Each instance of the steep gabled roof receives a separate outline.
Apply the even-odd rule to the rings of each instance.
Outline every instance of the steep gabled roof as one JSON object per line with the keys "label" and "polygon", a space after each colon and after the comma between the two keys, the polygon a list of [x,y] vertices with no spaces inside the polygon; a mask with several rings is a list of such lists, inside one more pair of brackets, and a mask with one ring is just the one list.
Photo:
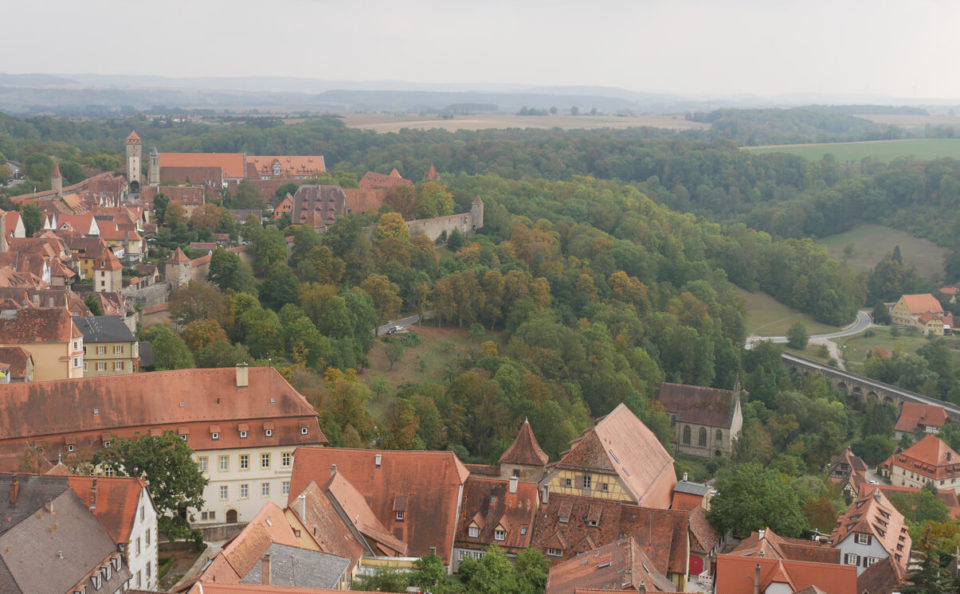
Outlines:
{"label": "steep gabled roof", "polygon": [[13,314],[0,314],[0,344],[12,345],[20,344],[65,343],[81,335],[73,321],[69,311],[61,307],[48,308],[14,310]]}
{"label": "steep gabled roof", "polygon": [[[246,177],[246,167],[243,153],[159,153],[159,165],[161,169],[168,168],[221,168],[224,177],[241,179]],[[192,180],[196,183],[199,180]]]}
{"label": "steep gabled roof", "polygon": [[827,594],[855,594],[857,590],[857,570],[855,566],[826,563],[819,563],[771,558],[747,557],[732,555],[719,555],[717,563],[716,584],[716,591],[726,594],[753,594],[755,590],[755,577],[759,565],[760,592],[764,592],[771,584],[778,583],[788,586],[791,592],[798,592],[814,586]]}
{"label": "steep gabled roof", "polygon": [[290,501],[287,513],[292,513],[303,525],[307,534],[317,543],[321,551],[351,559],[355,565],[366,552],[373,554],[375,550],[368,547],[362,536],[351,530],[351,522],[341,516],[332,497],[312,480],[305,489]]}
{"label": "steep gabled roof", "polygon": [[940,479],[946,476],[956,476],[960,471],[960,455],[947,445],[944,441],[933,435],[927,435],[918,442],[903,452],[893,454],[883,465],[889,466],[896,465],[907,469],[911,472],[919,473],[929,478]]}
{"label": "steep gabled roof", "polygon": [[178,245],[175,251],[167,261],[168,264],[176,265],[189,263],[190,260]]}
{"label": "steep gabled roof", "polygon": [[531,428],[528,420],[525,419],[515,439],[508,449],[502,454],[499,460],[499,464],[509,464],[539,466],[545,466],[549,459],[546,453],[541,449]]}
{"label": "steep gabled roof", "polygon": [[572,443],[571,448],[553,467],[559,469],[582,470],[586,469],[616,473],[639,505],[665,508],[669,507],[673,488],[677,481],[672,458],[651,430],[644,425],[622,402],[612,412],[598,420],[595,426],[587,430],[582,438]]}
{"label": "steep gabled roof", "polygon": [[827,544],[809,540],[781,537],[768,528],[762,535],[758,532],[754,532],[730,553],[737,556],[769,558],[839,564],[841,560],[840,550]]}
{"label": "steep gabled roof", "polygon": [[931,293],[922,294],[902,295],[901,299],[907,307],[910,314],[914,315],[918,315],[930,312],[937,312],[942,313],[943,311],[941,304]]}
{"label": "steep gabled roof", "polygon": [[123,321],[122,316],[88,316],[86,317],[75,317],[74,322],[84,337],[84,341],[88,343],[107,342],[135,342],[136,338]]}
{"label": "steep gabled roof", "polygon": [[21,347],[13,346],[8,347],[0,347],[0,362],[4,363],[9,365],[9,372],[12,378],[25,378],[28,363],[32,356],[30,353]]}
{"label": "steep gabled roof", "polygon": [[715,388],[664,382],[661,386],[657,397],[667,413],[676,416],[678,422],[703,425],[728,429],[731,425],[735,406],[736,392]]}
{"label": "steep gabled roof", "polygon": [[902,583],[904,575],[900,567],[890,556],[873,564],[857,578],[857,592],[861,594],[888,594],[897,590],[898,586]]}
{"label": "steep gabled roof", "polygon": [[[301,447],[295,451],[289,505],[296,505],[295,497],[312,481],[324,484],[330,479],[332,465],[365,500],[381,524],[389,529],[391,535],[407,544],[409,556],[419,556],[429,553],[432,547],[448,563],[457,524],[457,515],[460,493],[469,473],[453,452],[439,451],[392,451]],[[402,520],[395,519],[398,511],[404,512]]]}
{"label": "steep gabled roof", "polygon": [[142,479],[133,477],[79,476],[68,476],[68,484],[97,518],[116,545],[129,543],[131,539],[131,531],[136,519],[141,493],[145,493],[148,485]]}
{"label": "steep gabled roof", "polygon": [[[516,492],[511,494],[508,480],[471,477],[467,479],[463,494],[456,538],[457,546],[476,548],[485,548],[490,544],[496,543],[509,552],[516,552],[529,546],[533,533],[532,527],[538,506],[538,488],[535,483],[517,482]],[[505,541],[495,541],[495,531],[499,525],[506,530]],[[480,531],[477,537],[471,537],[469,533],[470,525],[475,523]]]}
{"label": "steep gabled roof", "polygon": [[661,573],[657,571],[633,538],[625,538],[600,547],[595,550],[583,553],[566,561],[554,565],[550,570],[546,587],[546,594],[573,594],[587,590],[621,590],[655,592],[676,592],[676,586]]}
{"label": "steep gabled roof", "polygon": [[[831,536],[831,544],[836,547],[854,533],[858,533],[871,535],[891,557],[900,556],[898,563],[904,571],[909,558],[912,541],[906,526],[904,517],[879,489],[869,495],[858,497],[839,518]],[[898,544],[903,547],[902,552],[897,549]]]}
{"label": "steep gabled roof", "polygon": [[382,174],[370,171],[363,176],[359,182],[360,189],[367,190],[375,188],[388,188],[400,184],[410,185],[412,182],[402,177],[395,167],[390,174]]}

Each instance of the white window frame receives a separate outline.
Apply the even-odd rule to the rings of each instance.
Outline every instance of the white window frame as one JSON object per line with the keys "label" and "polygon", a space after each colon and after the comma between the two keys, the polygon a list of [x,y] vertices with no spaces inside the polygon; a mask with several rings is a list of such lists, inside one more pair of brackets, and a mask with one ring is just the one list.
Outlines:
{"label": "white window frame", "polygon": [[283,495],[289,495],[290,491],[290,481],[282,481],[281,486]]}
{"label": "white window frame", "polygon": [[100,355],[106,354],[106,346],[104,345],[98,345],[97,348],[97,354]]}
{"label": "white window frame", "polygon": [[499,527],[494,533],[494,539],[497,541],[505,541],[506,536],[507,532]]}
{"label": "white window frame", "polygon": [[225,456],[219,456],[219,460],[218,465],[220,471],[229,471],[229,456],[223,455]]}
{"label": "white window frame", "polygon": [[241,454],[239,457],[239,469],[242,471],[249,470],[249,455],[245,454]]}
{"label": "white window frame", "polygon": [[395,517],[396,521],[400,522],[404,521],[404,512],[402,511],[397,511],[395,515]]}
{"label": "white window frame", "polygon": [[204,456],[200,456],[202,457],[198,457],[198,467],[201,472],[206,472],[208,467],[208,457]]}
{"label": "white window frame", "polygon": [[270,453],[261,453],[261,468],[270,468],[271,461],[271,457]]}
{"label": "white window frame", "polygon": [[123,354],[123,345],[114,345],[114,354]]}
{"label": "white window frame", "polygon": [[479,527],[475,526],[470,526],[468,529],[468,536],[471,538],[478,538],[479,536]]}
{"label": "white window frame", "polygon": [[855,540],[856,544],[869,545],[871,541],[870,534],[859,533],[855,533]]}
{"label": "white window frame", "polygon": [[249,496],[249,485],[247,484],[240,484],[240,499],[247,499]]}
{"label": "white window frame", "polygon": [[282,452],[281,457],[281,462],[283,467],[290,467],[292,464],[292,459],[293,455],[292,452]]}
{"label": "white window frame", "polygon": [[271,488],[271,484],[268,482],[263,482],[261,485],[261,496],[264,497],[270,497]]}
{"label": "white window frame", "polygon": [[227,500],[229,496],[228,486],[224,485],[221,485],[219,489],[219,499],[222,500]]}

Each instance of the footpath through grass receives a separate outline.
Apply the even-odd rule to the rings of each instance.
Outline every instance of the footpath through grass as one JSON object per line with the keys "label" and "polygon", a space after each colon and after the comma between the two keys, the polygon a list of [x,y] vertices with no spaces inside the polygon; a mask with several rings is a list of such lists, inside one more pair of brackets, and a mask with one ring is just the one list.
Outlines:
{"label": "footpath through grass", "polygon": [[912,157],[919,160],[932,160],[938,158],[948,157],[960,159],[960,139],[908,139],[900,140],[784,145],[778,145],[751,147],[745,147],[741,149],[759,153],[772,153],[776,152],[793,154],[812,161],[820,161],[826,154],[833,154],[838,162],[858,162],[868,157],[887,162],[900,157]]}
{"label": "footpath through grass", "polygon": [[808,315],[785,305],[763,292],[751,292],[738,288],[738,292],[744,301],[747,318],[746,323],[748,335],[765,336],[785,336],[787,331],[792,324],[799,321],[806,326],[807,331],[810,335],[827,333],[835,331],[839,328],[818,322]]}

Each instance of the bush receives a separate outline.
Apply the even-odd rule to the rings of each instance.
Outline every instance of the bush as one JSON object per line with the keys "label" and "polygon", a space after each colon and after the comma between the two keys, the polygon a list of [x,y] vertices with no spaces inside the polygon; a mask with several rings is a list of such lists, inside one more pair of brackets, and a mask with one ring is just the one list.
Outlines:
{"label": "bush", "polygon": [[799,322],[796,322],[791,325],[787,332],[788,344],[791,348],[802,350],[806,348],[809,338],[809,336],[805,325]]}

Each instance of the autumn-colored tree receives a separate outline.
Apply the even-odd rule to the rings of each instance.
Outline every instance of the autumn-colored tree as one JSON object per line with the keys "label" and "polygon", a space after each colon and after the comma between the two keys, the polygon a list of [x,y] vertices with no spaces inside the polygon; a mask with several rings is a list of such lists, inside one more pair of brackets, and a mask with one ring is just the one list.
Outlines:
{"label": "autumn-colored tree", "polygon": [[168,300],[170,314],[180,326],[185,326],[194,320],[219,319],[224,315],[226,308],[224,298],[216,288],[202,281],[190,281],[187,285],[183,285],[172,292]]}
{"label": "autumn-colored tree", "polygon": [[399,287],[383,274],[372,274],[362,283],[360,288],[369,295],[373,302],[377,315],[379,324],[383,324],[397,317],[403,300],[399,297]]}
{"label": "autumn-colored tree", "polygon": [[220,219],[220,207],[212,203],[207,203],[195,208],[190,216],[191,223],[195,229],[201,230],[206,230],[212,233],[217,229]]}
{"label": "autumn-colored tree", "polygon": [[448,215],[453,214],[453,197],[444,184],[432,180],[423,183],[420,187],[414,210],[416,218],[422,219]]}
{"label": "autumn-colored tree", "polygon": [[200,320],[198,319],[191,322],[185,327],[182,336],[189,349],[195,354],[201,349],[219,340],[226,340],[227,338],[225,331],[216,320],[208,319]]}
{"label": "autumn-colored tree", "polygon": [[336,421],[345,431],[348,426],[353,428],[364,444],[374,438],[374,422],[367,412],[366,405],[370,395],[369,389],[357,379],[355,371],[348,369],[345,373],[332,368],[327,370],[325,380],[327,390],[326,397],[326,408],[333,414]]}
{"label": "autumn-colored tree", "polygon": [[391,403],[385,419],[385,432],[382,446],[387,449],[421,449],[425,446],[417,436],[419,424],[414,407],[408,399],[396,398]]}
{"label": "autumn-colored tree", "polygon": [[387,189],[384,204],[388,205],[394,212],[398,213],[406,220],[410,220],[414,218],[414,208],[417,200],[415,186],[407,184],[399,184]]}
{"label": "autumn-colored tree", "polygon": [[187,212],[184,206],[179,202],[170,202],[166,208],[164,218],[164,224],[168,227],[173,228],[181,224],[185,224],[188,219]]}

